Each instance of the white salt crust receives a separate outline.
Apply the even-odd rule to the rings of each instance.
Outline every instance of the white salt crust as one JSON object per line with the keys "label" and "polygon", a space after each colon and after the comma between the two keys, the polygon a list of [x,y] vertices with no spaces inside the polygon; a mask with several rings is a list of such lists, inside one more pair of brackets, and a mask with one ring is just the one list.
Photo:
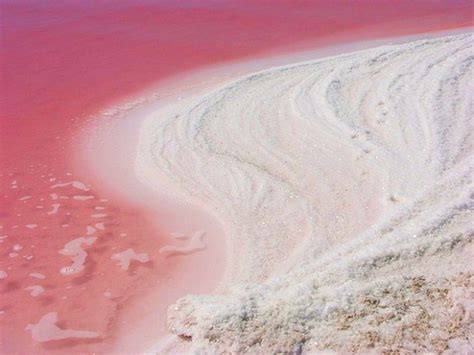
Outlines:
{"label": "white salt crust", "polygon": [[141,132],[136,168],[139,179],[153,186],[168,187],[185,199],[204,206],[226,224],[229,244],[228,268],[221,292],[215,295],[186,296],[169,308],[168,321],[170,331],[179,336],[161,351],[269,353],[280,352],[312,353],[318,351],[430,351],[452,353],[472,350],[474,300],[473,269],[473,187],[472,180],[473,150],[473,34],[461,35],[379,47],[329,58],[276,68],[249,75],[204,95],[184,98],[155,112],[145,120]]}

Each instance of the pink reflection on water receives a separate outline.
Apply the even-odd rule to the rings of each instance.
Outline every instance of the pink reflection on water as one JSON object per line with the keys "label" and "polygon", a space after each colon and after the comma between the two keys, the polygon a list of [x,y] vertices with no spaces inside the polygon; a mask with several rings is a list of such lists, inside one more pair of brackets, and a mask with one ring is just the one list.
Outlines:
{"label": "pink reflection on water", "polygon": [[[168,304],[185,293],[211,291],[220,274],[206,270],[206,254],[214,251],[202,248],[197,238],[195,254],[185,242],[168,238],[149,209],[118,197],[99,184],[90,172],[73,164],[70,153],[79,148],[77,133],[92,114],[108,104],[179,72],[207,64],[265,53],[272,50],[290,51],[303,46],[299,43],[326,44],[330,41],[370,38],[472,25],[471,1],[321,1],[191,1],[187,2],[161,1],[69,2],[1,1],[1,116],[0,274],[0,301],[1,353],[112,351],[118,338],[150,328],[146,344],[153,343],[153,336],[165,333],[164,313]],[[80,266],[76,273],[61,273],[62,267]],[[223,269],[222,257],[213,263],[212,269]],[[74,250],[63,250],[75,239]],[[177,287],[177,274],[182,286]],[[173,258],[172,253],[185,254]],[[125,269],[116,264],[127,263]]]}

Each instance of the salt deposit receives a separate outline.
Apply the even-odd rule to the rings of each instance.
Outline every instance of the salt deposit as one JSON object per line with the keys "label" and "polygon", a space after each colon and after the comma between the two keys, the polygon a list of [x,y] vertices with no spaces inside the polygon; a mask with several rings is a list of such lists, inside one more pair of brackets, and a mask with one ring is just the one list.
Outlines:
{"label": "salt deposit", "polygon": [[105,230],[105,224],[102,222],[97,223],[95,224],[95,228],[99,229],[100,230]]}
{"label": "salt deposit", "polygon": [[141,263],[144,263],[149,261],[149,256],[145,253],[137,253],[132,249],[131,248],[119,253],[115,253],[111,258],[111,259],[119,261],[118,265],[124,270],[128,270],[129,267],[132,261],[137,261]]}
{"label": "salt deposit", "polygon": [[57,312],[50,312],[45,315],[35,324],[28,324],[24,330],[31,331],[32,337],[35,341],[41,342],[45,342],[70,338],[95,338],[99,336],[96,332],[92,331],[76,330],[66,329],[62,329],[56,325],[58,319]]}
{"label": "salt deposit", "polygon": [[91,195],[76,195],[72,197],[74,198],[73,199],[81,201],[85,201],[91,199],[92,199],[95,197]]}
{"label": "salt deposit", "polygon": [[185,255],[190,254],[197,251],[205,249],[206,245],[203,240],[205,232],[201,230],[194,232],[191,236],[181,233],[176,233],[172,234],[172,237],[177,240],[185,241],[185,245],[173,246],[166,246],[159,249],[159,253],[166,256],[179,255]]}
{"label": "salt deposit", "polygon": [[95,228],[92,226],[87,226],[86,229],[86,234],[89,235],[94,234],[96,232],[96,228]]}
{"label": "salt deposit", "polygon": [[25,290],[30,292],[30,294],[32,297],[36,297],[43,293],[44,292],[44,288],[40,285],[32,285],[34,286],[29,286],[25,288]]}
{"label": "salt deposit", "polygon": [[28,276],[35,278],[40,279],[44,279],[47,277],[43,274],[38,272],[32,272],[28,274],[30,275]]}
{"label": "salt deposit", "polygon": [[184,346],[186,351],[268,353],[282,352],[311,353],[321,350],[366,352],[370,348],[391,350],[460,352],[472,345],[473,264],[473,204],[474,188],[472,182],[473,134],[473,39],[471,33],[454,36],[380,47],[324,59],[275,68],[249,75],[203,95],[183,97],[151,114],[142,126],[135,171],[142,181],[199,205],[212,213],[227,226],[229,249],[227,272],[220,292],[214,295],[186,296],[169,308],[168,325],[176,337],[165,350],[174,351]]}
{"label": "salt deposit", "polygon": [[83,182],[77,181],[70,181],[72,182],[63,183],[59,183],[51,186],[51,188],[57,188],[71,186],[77,189],[84,191],[89,191],[89,189]]}
{"label": "salt deposit", "polygon": [[51,210],[46,213],[49,215],[53,215],[57,213],[59,209],[60,205],[59,203],[53,203],[51,206]]}
{"label": "salt deposit", "polygon": [[80,272],[84,269],[84,265],[86,261],[88,253],[83,249],[83,245],[92,245],[97,238],[95,237],[81,237],[70,241],[64,247],[64,248],[58,252],[63,255],[71,256],[73,262],[71,266],[66,266],[60,269],[60,273],[64,275],[76,274]]}

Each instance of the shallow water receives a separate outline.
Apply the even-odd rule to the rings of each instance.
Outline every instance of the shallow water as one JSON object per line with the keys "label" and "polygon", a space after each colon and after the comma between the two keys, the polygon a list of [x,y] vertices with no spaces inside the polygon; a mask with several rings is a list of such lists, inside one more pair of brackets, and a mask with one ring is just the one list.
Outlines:
{"label": "shallow water", "polygon": [[[205,261],[210,247],[187,256],[167,256],[160,249],[174,242],[170,232],[193,233],[207,217],[195,211],[179,225],[180,214],[154,210],[152,206],[119,191],[98,177],[94,169],[73,158],[82,147],[85,132],[99,117],[98,112],[110,104],[159,81],[186,70],[227,60],[318,46],[343,40],[362,39],[463,26],[470,22],[470,1],[417,2],[399,1],[396,9],[388,3],[374,5],[373,1],[357,1],[357,9],[334,1],[268,1],[246,2],[188,1],[185,5],[171,1],[121,1],[107,4],[88,1],[65,4],[59,1],[1,1],[2,36],[1,41],[1,162],[0,267],[1,353],[56,352],[60,353],[110,351],[120,344],[122,350],[143,350],[165,331],[164,313],[168,304],[186,293],[210,291],[216,286],[224,261],[218,260],[196,280],[192,271]],[[135,193],[147,195],[146,187],[137,186]],[[147,338],[139,346],[133,341],[144,334]]]}

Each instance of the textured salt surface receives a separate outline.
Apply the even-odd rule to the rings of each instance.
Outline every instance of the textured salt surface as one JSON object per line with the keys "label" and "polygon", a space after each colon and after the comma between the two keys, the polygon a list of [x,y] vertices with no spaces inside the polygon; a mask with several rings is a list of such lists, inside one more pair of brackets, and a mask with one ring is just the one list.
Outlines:
{"label": "textured salt surface", "polygon": [[142,180],[153,185],[170,187],[185,198],[212,210],[227,226],[230,247],[228,268],[222,294],[184,297],[169,309],[168,322],[170,329],[179,336],[167,350],[185,346],[187,350],[257,352],[311,352],[323,349],[343,351],[364,351],[368,349],[436,351],[465,351],[472,346],[473,323],[472,260],[473,253],[472,116],[472,87],[473,39],[471,33],[455,36],[380,47],[340,56],[273,69],[250,75],[202,96],[184,98],[156,112],[147,119],[142,128],[136,170]]}

